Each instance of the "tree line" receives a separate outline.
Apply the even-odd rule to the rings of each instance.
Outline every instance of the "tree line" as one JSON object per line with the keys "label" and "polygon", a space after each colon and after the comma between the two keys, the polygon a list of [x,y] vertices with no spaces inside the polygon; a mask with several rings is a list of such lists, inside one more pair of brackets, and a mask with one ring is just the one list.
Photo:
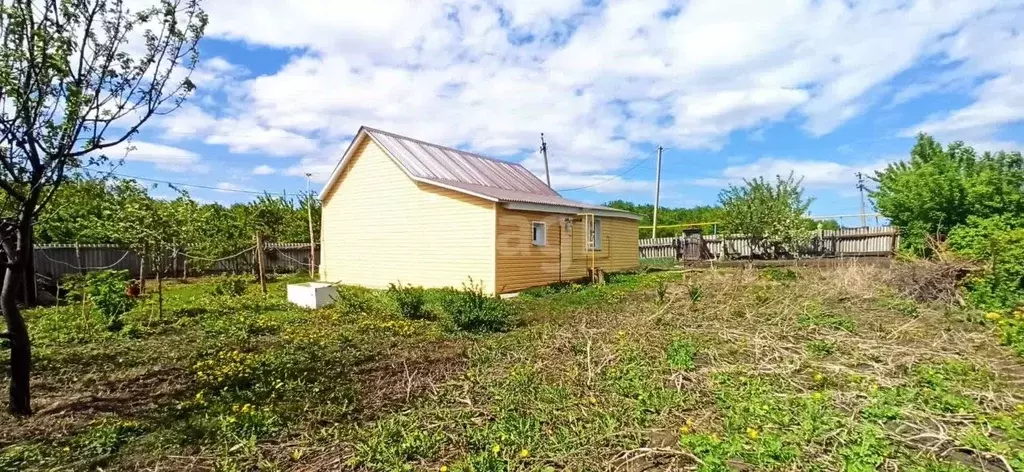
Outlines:
{"label": "tree line", "polygon": [[157,263],[166,252],[181,251],[207,260],[229,256],[254,245],[254,236],[258,231],[266,242],[309,242],[310,235],[308,214],[312,213],[313,233],[318,240],[320,232],[320,202],[312,193],[287,196],[264,194],[249,202],[229,205],[199,202],[184,190],[168,186],[177,195],[173,198],[154,197],[151,193],[157,186],[145,186],[132,179],[109,178],[94,178],[78,175],[63,183],[56,193],[52,203],[45,208],[35,224],[35,241],[39,243],[89,244],[108,243],[133,249]]}

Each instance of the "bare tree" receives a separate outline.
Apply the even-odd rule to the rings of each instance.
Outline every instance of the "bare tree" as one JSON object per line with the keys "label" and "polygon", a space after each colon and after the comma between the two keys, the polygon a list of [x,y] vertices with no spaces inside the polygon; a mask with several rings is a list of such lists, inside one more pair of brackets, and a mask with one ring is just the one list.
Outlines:
{"label": "bare tree", "polygon": [[102,150],[127,142],[151,117],[175,110],[195,87],[189,78],[198,58],[197,44],[208,21],[197,0],[158,0],[156,5],[133,11],[121,0],[0,0],[0,168],[0,244],[4,253],[0,260],[4,272],[0,303],[8,330],[1,335],[8,340],[11,351],[10,412],[21,415],[31,415],[30,390],[31,349],[28,332],[18,305],[19,290],[29,304],[34,301],[33,224],[66,177],[69,169],[92,166],[106,161]]}

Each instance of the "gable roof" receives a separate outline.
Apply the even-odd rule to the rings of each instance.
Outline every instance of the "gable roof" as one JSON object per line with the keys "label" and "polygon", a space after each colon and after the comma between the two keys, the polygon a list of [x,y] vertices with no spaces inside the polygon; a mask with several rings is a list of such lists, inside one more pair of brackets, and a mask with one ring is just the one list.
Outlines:
{"label": "gable roof", "polygon": [[359,142],[365,139],[370,139],[382,148],[385,152],[403,171],[412,180],[500,203],[516,203],[548,206],[560,211],[573,210],[577,212],[598,211],[607,216],[639,219],[636,215],[622,210],[565,199],[521,165],[427,142],[364,126],[360,128],[339,164],[335,168],[320,195],[321,200],[337,182],[348,163],[352,158]]}

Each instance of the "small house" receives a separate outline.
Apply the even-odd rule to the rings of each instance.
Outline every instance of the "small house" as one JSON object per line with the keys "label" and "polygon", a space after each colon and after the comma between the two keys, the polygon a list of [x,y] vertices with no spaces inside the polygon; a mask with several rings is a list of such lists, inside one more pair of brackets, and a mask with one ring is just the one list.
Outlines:
{"label": "small house", "polygon": [[631,270],[639,266],[638,216],[625,211],[565,199],[521,165],[495,159],[362,126],[321,192],[322,220],[320,279],[326,281],[383,289],[395,282],[430,287],[460,287],[472,281],[489,293],[509,293],[536,286],[587,278],[593,274]]}

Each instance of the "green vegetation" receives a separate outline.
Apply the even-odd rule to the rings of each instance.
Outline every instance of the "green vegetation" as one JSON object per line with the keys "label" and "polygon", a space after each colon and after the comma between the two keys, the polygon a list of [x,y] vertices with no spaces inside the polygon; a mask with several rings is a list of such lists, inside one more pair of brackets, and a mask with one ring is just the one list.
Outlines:
{"label": "green vegetation", "polygon": [[507,330],[511,327],[516,315],[512,305],[496,296],[484,295],[482,284],[476,285],[471,281],[460,290],[445,290],[442,299],[442,304],[445,315],[445,320],[459,330],[470,332],[498,332]]}
{"label": "green vegetation", "polygon": [[[215,203],[199,203],[186,192],[171,188],[176,195],[174,199],[158,198],[146,187],[131,179],[94,179],[78,176],[64,183],[56,192],[53,203],[43,214],[35,228],[36,241],[40,243],[104,243],[119,244],[136,249],[141,253],[157,253],[161,250],[187,250],[190,254],[209,259],[225,257],[253,245],[254,232],[261,231],[266,242],[309,242],[307,205],[312,205],[314,233],[320,233],[320,201],[311,195],[298,195],[294,197],[262,195],[250,202],[225,206]],[[204,262],[198,258],[190,262],[198,270],[203,269]]]}
{"label": "green vegetation", "polygon": [[767,257],[776,258],[779,254],[795,252],[795,247],[809,240],[812,233],[805,223],[807,210],[813,200],[804,197],[801,182],[791,175],[784,179],[778,175],[774,183],[761,178],[744,181],[743,186],[731,185],[719,194],[719,199],[723,212],[724,227],[731,233],[751,236],[752,243]]}
{"label": "green vegetation", "polygon": [[388,293],[397,306],[400,314],[407,319],[414,320],[426,319],[430,317],[430,313],[425,309],[426,301],[426,291],[421,287],[409,285],[403,285],[400,283],[389,283]]}
{"label": "green vegetation", "polygon": [[[672,208],[660,207],[658,213],[658,221],[659,227],[687,224],[720,223],[724,217],[722,208],[717,206],[697,206],[690,208]],[[607,206],[627,211],[642,216],[638,226],[651,226],[653,219],[653,204],[638,204],[621,200],[617,200],[606,203]],[[681,228],[676,227],[658,228],[656,237],[669,237],[681,234]],[[710,234],[715,229],[713,225],[694,227],[702,230],[706,234]],[[651,229],[640,229],[640,238],[651,238]]]}
{"label": "green vegetation", "polygon": [[84,283],[87,290],[85,294],[92,305],[104,319],[108,330],[113,331],[120,331],[123,326],[122,316],[133,308],[136,301],[127,295],[126,290],[129,279],[127,271],[117,271],[109,270],[88,274]]}
{"label": "green vegetation", "polygon": [[[510,300],[493,299],[470,286],[463,290],[423,290],[421,311],[437,314],[437,320],[406,318],[391,292],[341,286],[335,306],[310,312],[284,302],[285,283],[303,280],[294,276],[271,283],[268,297],[250,285],[240,294],[215,290],[222,280],[167,284],[163,318],[150,297],[122,315],[124,330],[109,332],[98,306],[87,300],[27,312],[36,348],[38,414],[26,422],[5,416],[0,470],[183,469],[254,470],[318,469],[492,471],[673,467],[701,469],[874,470],[886,464],[905,470],[969,470],[1024,465],[1024,398],[1018,388],[1021,360],[1008,349],[992,347],[999,334],[990,331],[1009,315],[979,324],[956,320],[973,316],[971,310],[948,315],[951,308],[918,303],[912,319],[874,268],[851,267],[826,270],[796,269],[799,283],[780,283],[755,270],[615,274],[606,285],[568,284],[537,289]],[[694,303],[693,287],[700,287],[699,303]],[[952,447],[965,453],[941,455]],[[664,300],[652,295],[664,286]]]}
{"label": "green vegetation", "polygon": [[963,276],[968,300],[972,305],[988,312],[984,317],[975,316],[976,321],[995,325],[1001,332],[1005,344],[1024,354],[1024,321],[1017,315],[1024,306],[1024,193],[1024,159],[1020,152],[977,153],[973,148],[959,141],[944,147],[929,136],[921,134],[907,161],[893,164],[875,174],[878,188],[871,193],[880,212],[901,228],[903,249],[912,255],[932,257],[941,261],[962,259],[967,262],[960,267],[945,269],[947,285],[957,285]]}
{"label": "green vegetation", "polygon": [[929,236],[946,235],[959,226],[968,224],[971,218],[982,220],[998,217],[1018,219],[1024,214],[1024,159],[1019,152],[978,153],[971,147],[959,141],[944,147],[930,136],[921,134],[911,152],[909,160],[891,164],[874,176],[878,187],[869,194],[880,212],[903,231],[901,241],[905,249],[919,255],[928,255],[927,240]]}
{"label": "green vegetation", "polygon": [[212,287],[211,294],[218,296],[232,296],[236,297],[244,294],[248,286],[252,281],[252,276],[234,275],[221,275],[210,279],[212,282]]}

